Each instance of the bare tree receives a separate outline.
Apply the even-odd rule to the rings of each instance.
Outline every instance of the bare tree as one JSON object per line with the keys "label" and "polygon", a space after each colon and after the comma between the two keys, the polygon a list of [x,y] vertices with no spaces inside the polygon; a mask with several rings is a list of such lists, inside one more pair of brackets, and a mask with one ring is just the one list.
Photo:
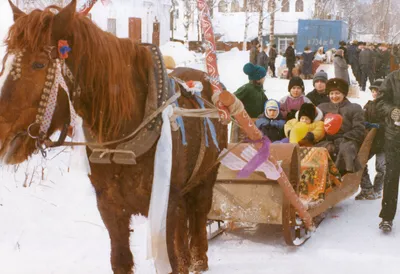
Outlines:
{"label": "bare tree", "polygon": [[269,0],[268,7],[269,5],[268,9],[270,17],[269,34],[269,40],[271,45],[275,43],[275,19],[276,5],[276,1],[274,0]]}
{"label": "bare tree", "polygon": [[196,0],[185,0],[183,1],[184,7],[184,11],[183,17],[184,17],[183,21],[183,25],[185,30],[184,39],[184,43],[187,48],[189,48],[189,29],[191,24],[191,20],[194,13],[197,7],[196,2]]}
{"label": "bare tree", "polygon": [[258,0],[259,17],[258,24],[258,39],[261,45],[263,45],[263,30],[264,16],[264,5],[265,7],[266,0]]}
{"label": "bare tree", "polygon": [[[315,0],[314,16],[312,17],[319,19],[331,19],[332,15],[332,11],[334,8],[335,1],[333,0]],[[353,0],[349,0],[351,1]]]}
{"label": "bare tree", "polygon": [[247,50],[247,43],[248,29],[250,22],[249,5],[248,1],[246,0],[244,2],[245,19],[244,32],[243,45],[242,50],[245,51]]}

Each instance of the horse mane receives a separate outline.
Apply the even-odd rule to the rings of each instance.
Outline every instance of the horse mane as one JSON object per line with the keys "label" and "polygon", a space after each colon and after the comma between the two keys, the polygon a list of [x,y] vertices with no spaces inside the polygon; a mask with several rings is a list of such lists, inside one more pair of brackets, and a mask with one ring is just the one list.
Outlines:
{"label": "horse mane", "polygon": [[[100,29],[88,18],[75,12],[74,20],[64,36],[69,37],[69,42],[71,49],[70,60],[66,59],[67,65],[71,59],[73,64],[72,70],[82,90],[81,99],[84,104],[91,99],[92,108],[88,114],[88,121],[93,131],[98,133],[100,141],[104,138],[116,137],[124,123],[131,118],[134,111],[136,94],[147,92],[147,90],[138,90],[141,85],[135,85],[135,81],[147,83],[148,70],[153,66],[150,53],[146,48],[128,39],[121,39]],[[51,45],[52,28],[55,15],[54,10],[60,11],[60,7],[50,6],[43,10],[38,9],[17,19],[11,28],[5,42],[9,50],[17,50],[28,49],[34,52],[42,51],[45,46]]]}

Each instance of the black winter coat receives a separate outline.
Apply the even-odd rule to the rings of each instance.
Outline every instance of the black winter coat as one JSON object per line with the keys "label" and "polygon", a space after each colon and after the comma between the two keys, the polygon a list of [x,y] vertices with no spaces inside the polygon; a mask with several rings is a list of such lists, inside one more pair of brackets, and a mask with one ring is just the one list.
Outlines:
{"label": "black winter coat", "polygon": [[359,55],[359,64],[362,65],[367,65],[371,67],[372,67],[373,56],[373,52],[369,49],[364,49],[366,50],[362,50]]}
{"label": "black winter coat", "polygon": [[261,114],[258,118],[255,123],[258,129],[273,142],[281,140],[285,138],[284,127],[286,121],[283,118],[281,114],[279,114],[277,118],[273,119],[268,118],[264,115],[266,114]]}
{"label": "black winter coat", "polygon": [[342,49],[344,53],[344,54],[343,56],[346,61],[347,64],[349,64],[349,62],[348,51],[346,47],[342,46],[340,46],[339,49]]}
{"label": "black winter coat", "polygon": [[364,107],[365,114],[365,118],[366,122],[379,125],[379,128],[377,129],[377,133],[374,139],[373,146],[372,144],[370,155],[373,155],[383,150],[385,134],[384,125],[385,127],[384,121],[378,117],[376,106],[376,101],[368,101],[366,105]]}
{"label": "black winter coat", "polygon": [[316,106],[320,105],[322,103],[329,103],[330,101],[330,100],[327,94],[325,93],[322,94],[318,93],[316,89],[312,90],[314,91],[309,92],[306,96],[308,98],[309,98],[312,103]]}
{"label": "black winter coat", "polygon": [[362,168],[358,158],[358,152],[365,136],[364,113],[360,105],[351,103],[346,97],[340,104],[324,103],[318,106],[324,114],[331,113],[340,114],[343,118],[342,126],[337,134],[333,135],[326,135],[327,141],[321,142],[318,146],[323,146],[328,148],[329,145],[333,144],[335,148],[334,157],[336,166],[342,175],[348,172],[356,172]]}
{"label": "black winter coat", "polygon": [[286,63],[288,68],[291,67],[292,69],[295,65],[296,58],[294,48],[292,46],[288,46],[288,47],[285,52],[284,56],[286,57]]}
{"label": "black winter coat", "polygon": [[365,136],[364,113],[360,105],[350,102],[346,97],[341,103],[335,104],[330,102],[321,104],[317,107],[323,111],[324,115],[328,113],[339,114],[342,116],[343,120],[342,125],[338,133],[332,136],[327,137],[330,139],[336,139],[342,137],[355,141],[360,145],[363,141]]}
{"label": "black winter coat", "polygon": [[349,64],[354,65],[358,65],[359,63],[359,54],[360,52],[356,45],[350,45],[347,52],[349,61]]}
{"label": "black winter coat", "polygon": [[380,88],[380,96],[376,100],[376,106],[377,112],[380,118],[384,120],[385,124],[385,138],[396,142],[400,143],[400,126],[396,126],[391,118],[391,112],[396,108],[400,108],[400,69],[389,74],[386,78],[382,84]]}
{"label": "black winter coat", "polygon": [[268,66],[269,58],[265,52],[266,51],[262,51],[258,53],[257,58],[257,65],[258,65],[265,68],[268,72]]}
{"label": "black winter coat", "polygon": [[312,64],[314,57],[314,53],[310,51],[306,51],[302,53],[303,61],[303,65],[302,74],[307,75],[313,74],[312,73]]}
{"label": "black winter coat", "polygon": [[269,51],[269,61],[270,63],[275,64],[275,61],[277,57],[277,53],[276,49],[271,47]]}

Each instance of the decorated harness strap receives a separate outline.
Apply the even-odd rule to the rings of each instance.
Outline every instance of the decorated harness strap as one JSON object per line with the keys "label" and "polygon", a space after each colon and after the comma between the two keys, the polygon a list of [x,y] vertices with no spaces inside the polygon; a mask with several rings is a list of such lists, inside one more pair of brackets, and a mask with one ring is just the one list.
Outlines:
{"label": "decorated harness strap", "polygon": [[[45,86],[42,93],[37,116],[35,122],[39,127],[39,136],[37,138],[42,140],[47,137],[48,133],[54,114],[57,103],[58,93],[60,86],[67,96],[69,104],[70,116],[70,126],[74,130],[77,118],[76,112],[73,106],[69,89],[65,81],[64,76],[65,74],[71,83],[74,83],[74,78],[72,73],[66,65],[64,60],[68,57],[68,53],[71,49],[66,40],[60,40],[58,43],[58,56],[55,60],[51,59],[51,65],[49,66],[46,78]],[[51,52],[53,48],[49,47],[48,52],[50,57]],[[80,94],[80,89],[78,86],[77,90]]]}
{"label": "decorated harness strap", "polygon": [[[205,105],[201,95],[202,89],[203,91],[203,86],[201,82],[199,81],[188,81],[186,82],[178,78],[174,77],[173,79],[179,83],[185,90],[191,93],[194,97],[197,103],[200,107],[200,108],[205,109]],[[205,132],[204,131],[205,137],[205,143],[206,147],[209,147],[208,133],[208,129],[210,130],[211,136],[214,144],[218,151],[220,150],[216,134],[215,126],[214,125],[210,118],[206,117],[203,119]],[[182,125],[177,121],[180,126]],[[181,133],[184,134],[184,132]],[[182,139],[185,140],[185,138]]]}

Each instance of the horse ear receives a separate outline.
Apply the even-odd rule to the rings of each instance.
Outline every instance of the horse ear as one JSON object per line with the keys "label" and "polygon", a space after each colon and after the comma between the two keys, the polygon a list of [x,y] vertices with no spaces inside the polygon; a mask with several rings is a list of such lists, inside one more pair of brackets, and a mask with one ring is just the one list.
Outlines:
{"label": "horse ear", "polygon": [[14,22],[15,21],[19,18],[24,15],[26,15],[25,13],[20,10],[17,6],[15,6],[11,0],[8,0],[9,3],[12,9],[13,15]]}
{"label": "horse ear", "polygon": [[54,17],[52,33],[53,33],[53,39],[58,40],[64,37],[67,33],[74,18],[76,11],[76,7],[77,1],[73,0]]}

